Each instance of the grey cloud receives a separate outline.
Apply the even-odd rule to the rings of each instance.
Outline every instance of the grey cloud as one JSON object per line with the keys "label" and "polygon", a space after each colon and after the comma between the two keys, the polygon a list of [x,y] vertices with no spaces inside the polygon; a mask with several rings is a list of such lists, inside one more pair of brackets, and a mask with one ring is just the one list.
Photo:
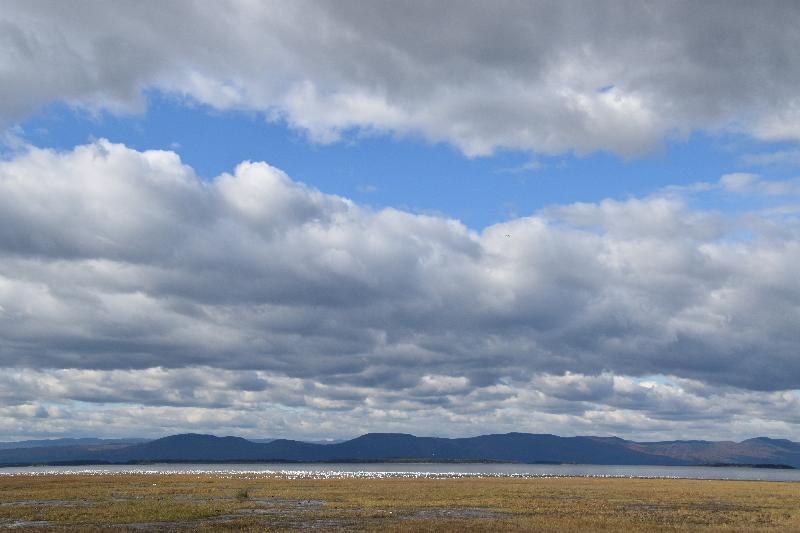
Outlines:
{"label": "grey cloud", "polygon": [[[562,375],[539,374],[530,382],[516,381],[484,387],[470,387],[463,378],[427,374],[414,385],[398,391],[375,388],[330,386],[317,381],[289,378],[260,371],[235,371],[204,367],[115,371],[8,369],[0,378],[0,392],[15,391],[13,397],[5,393],[0,411],[0,430],[5,435],[22,434],[31,435],[78,431],[109,436],[129,434],[132,426],[141,434],[156,436],[166,432],[203,430],[252,436],[348,437],[363,431],[378,429],[442,435],[472,434],[477,423],[484,431],[543,430],[567,434],[618,434],[643,439],[659,437],[659,432],[668,431],[677,437],[690,437],[741,438],[766,433],[797,438],[799,396],[794,392],[757,393],[729,387],[712,387],[697,381],[671,379],[665,382],[642,381],[623,376],[570,374]],[[259,390],[240,390],[236,385],[247,380],[260,380],[265,386]]]}
{"label": "grey cloud", "polygon": [[613,376],[605,374],[594,376],[587,376],[568,373],[560,376],[547,375],[539,377],[535,382],[540,390],[554,397],[568,400],[589,401],[601,401],[611,395],[614,390],[614,383]]}
{"label": "grey cloud", "polygon": [[95,109],[129,112],[142,109],[142,90],[153,88],[175,92],[220,109],[252,109],[306,131],[313,139],[330,143],[354,128],[365,132],[392,132],[452,143],[469,155],[484,155],[502,147],[545,153],[611,151],[631,157],[657,147],[664,139],[684,136],[694,130],[745,132],[767,140],[799,140],[797,129],[800,37],[795,29],[799,6],[794,2],[772,2],[757,5],[744,2],[540,2],[461,3],[457,8],[431,3],[295,2],[266,2],[72,3],[7,1],[0,19],[0,116],[17,121],[48,102],[59,100]]}
{"label": "grey cloud", "polygon": [[[451,388],[483,389],[511,379],[529,381],[539,374],[561,375],[538,384],[543,392],[566,401],[599,401],[609,393],[607,377],[570,383],[569,374],[638,376],[664,374],[758,391],[800,388],[797,356],[800,289],[795,269],[800,259],[797,227],[787,224],[782,233],[759,233],[756,213],[741,219],[695,210],[675,196],[563,206],[474,232],[454,220],[393,210],[372,210],[292,181],[280,171],[263,163],[247,163],[211,181],[202,181],[171,152],[139,152],[103,140],[62,153],[36,149],[0,164],[0,356],[2,366],[114,370],[196,366],[264,372],[334,386],[403,391],[409,401],[434,402],[451,395]],[[252,376],[229,387],[257,392],[267,385]],[[752,233],[746,240],[737,237],[743,228]],[[178,395],[175,402],[199,401]]]}

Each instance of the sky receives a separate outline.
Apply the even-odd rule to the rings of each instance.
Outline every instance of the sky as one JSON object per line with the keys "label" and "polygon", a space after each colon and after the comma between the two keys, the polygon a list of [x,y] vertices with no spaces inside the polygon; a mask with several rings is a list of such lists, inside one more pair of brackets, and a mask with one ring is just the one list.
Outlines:
{"label": "sky", "polygon": [[132,2],[6,1],[0,14],[0,440],[57,437],[157,437],[186,431],[261,438],[338,439],[375,431],[451,437],[516,431],[565,435],[613,435],[640,440],[782,438],[800,440],[800,274],[800,6],[795,2],[461,2]]}

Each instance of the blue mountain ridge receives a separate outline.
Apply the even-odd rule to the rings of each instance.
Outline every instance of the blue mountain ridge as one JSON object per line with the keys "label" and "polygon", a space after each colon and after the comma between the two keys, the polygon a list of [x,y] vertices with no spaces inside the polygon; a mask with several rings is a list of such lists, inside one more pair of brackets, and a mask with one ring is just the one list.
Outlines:
{"label": "blue mountain ridge", "polygon": [[489,461],[531,463],[563,463],[637,465],[689,465],[723,463],[746,464],[782,464],[800,468],[800,444],[789,440],[760,437],[739,442],[723,441],[685,441],[635,442],[613,437],[595,437],[589,436],[563,437],[547,434],[514,433],[485,435],[463,438],[419,437],[409,434],[387,433],[369,433],[347,441],[325,444],[279,439],[264,443],[233,436],[220,437],[202,434],[180,434],[140,443],[103,443],[15,448],[0,450],[0,465],[18,465],[68,463],[121,463],[171,461],[176,462],[274,461],[283,462],[359,462],[411,460],[426,461]]}

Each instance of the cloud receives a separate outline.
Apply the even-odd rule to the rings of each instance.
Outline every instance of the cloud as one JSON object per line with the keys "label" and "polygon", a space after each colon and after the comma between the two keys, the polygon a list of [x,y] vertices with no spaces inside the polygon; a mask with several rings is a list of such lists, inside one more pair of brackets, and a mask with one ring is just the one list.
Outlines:
{"label": "cloud", "polygon": [[365,185],[359,185],[357,188],[357,192],[364,194],[371,194],[375,193],[379,191],[379,188],[375,185],[371,184],[367,184]]}
{"label": "cloud", "polygon": [[757,174],[739,172],[723,175],[720,179],[720,184],[722,188],[728,191],[738,193],[742,193],[753,187],[758,182],[760,178]]}
{"label": "cloud", "polygon": [[[719,439],[737,439],[762,433],[795,437],[800,396],[791,392],[757,393],[685,380],[643,381],[624,376],[568,374],[564,375],[539,374],[530,381],[515,381],[475,388],[462,378],[429,375],[401,390],[332,386],[317,381],[275,376],[265,371],[240,371],[201,367],[166,369],[161,367],[139,370],[10,370],[0,375],[0,430],[5,435],[66,435],[157,436],[178,431],[213,431],[219,434],[240,434],[253,437],[345,438],[376,429],[431,435],[473,435],[478,424],[485,431],[505,432],[526,429],[565,434],[622,434],[641,439],[661,439],[665,430],[680,438],[707,437],[710,431]],[[256,385],[240,388],[243,382]]]}
{"label": "cloud", "polygon": [[799,141],[796,88],[800,82],[799,37],[794,27],[799,7],[791,1],[755,6],[747,3],[709,2],[699,5],[683,2],[595,2],[495,3],[490,10],[480,3],[460,5],[458,9],[422,2],[410,5],[304,2],[283,3],[226,1],[207,4],[177,1],[154,8],[136,3],[118,5],[12,1],[5,4],[0,22],[0,116],[9,121],[20,120],[49,102],[63,101],[95,110],[138,112],[146,105],[141,91],[153,89],[180,94],[216,108],[256,110],[301,130],[318,142],[332,142],[354,130],[418,136],[455,145],[469,156],[480,156],[505,148],[547,153],[608,151],[631,157],[656,149],[666,138],[682,137],[695,130],[744,132],[761,139]]}
{"label": "cloud", "polygon": [[537,160],[530,160],[517,166],[500,168],[495,170],[494,173],[499,174],[522,174],[534,172],[541,170],[544,164]]}
{"label": "cloud", "polygon": [[747,154],[743,155],[741,159],[746,165],[759,166],[775,166],[780,165],[795,166],[800,165],[800,150],[785,150],[773,152]]}
{"label": "cloud", "polygon": [[[800,256],[797,226],[786,222],[777,233],[755,212],[739,218],[692,209],[677,196],[557,206],[475,232],[455,220],[388,209],[374,210],[303,185],[267,163],[243,162],[232,172],[204,182],[172,152],[135,150],[103,140],[65,152],[32,148],[0,164],[0,364],[5,368],[0,386],[4,408],[0,420],[5,435],[55,433],[85,422],[84,431],[121,435],[136,416],[146,415],[151,435],[174,428],[319,437],[377,429],[470,433],[479,419],[495,430],[562,428],[562,432],[614,432],[647,437],[661,431],[698,436],[710,413],[732,426],[720,430],[740,434],[761,430],[796,436],[796,412],[799,369],[796,354],[800,286],[794,271]],[[759,178],[728,177],[722,184],[751,187]],[[672,375],[671,382],[648,385],[643,379],[651,375]],[[332,413],[349,424],[330,427]]]}
{"label": "cloud", "polygon": [[[173,152],[134,150],[102,140],[65,153],[35,148],[0,165],[0,363],[6,367],[98,370],[203,367],[251,371],[330,386],[389,391],[479,390],[513,380],[529,381],[544,373],[563,377],[539,385],[555,396],[595,397],[607,390],[607,379],[558,394],[553,387],[569,388],[570,374],[641,376],[663,373],[712,385],[766,391],[800,388],[800,367],[796,355],[800,284],[795,273],[800,254],[797,225],[786,224],[780,233],[759,231],[757,212],[744,218],[751,235],[742,240],[738,223],[711,212],[693,210],[676,196],[560,206],[474,232],[455,220],[388,209],[374,210],[303,185],[267,163],[246,162],[208,182],[200,179]],[[258,389],[262,381],[244,380],[238,389]]]}
{"label": "cloud", "polygon": [[757,174],[740,172],[723,175],[720,179],[719,183],[722,189],[728,192],[739,194],[760,195],[780,197],[795,196],[800,194],[800,179],[796,178],[787,180],[764,180]]}

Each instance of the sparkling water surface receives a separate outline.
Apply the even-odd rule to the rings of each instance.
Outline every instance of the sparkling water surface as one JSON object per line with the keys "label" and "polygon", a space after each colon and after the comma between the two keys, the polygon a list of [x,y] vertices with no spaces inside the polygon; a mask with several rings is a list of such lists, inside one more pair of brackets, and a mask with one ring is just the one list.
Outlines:
{"label": "sparkling water surface", "polygon": [[390,477],[445,478],[482,476],[503,477],[565,477],[569,476],[590,477],[705,479],[734,480],[779,481],[800,482],[800,470],[741,467],[664,466],[555,465],[492,463],[330,463],[234,463],[218,464],[196,463],[170,463],[166,464],[131,465],[99,465],[10,467],[0,468],[0,475],[93,474],[117,474],[136,473],[159,474],[196,474],[281,476],[295,478],[375,478]]}

